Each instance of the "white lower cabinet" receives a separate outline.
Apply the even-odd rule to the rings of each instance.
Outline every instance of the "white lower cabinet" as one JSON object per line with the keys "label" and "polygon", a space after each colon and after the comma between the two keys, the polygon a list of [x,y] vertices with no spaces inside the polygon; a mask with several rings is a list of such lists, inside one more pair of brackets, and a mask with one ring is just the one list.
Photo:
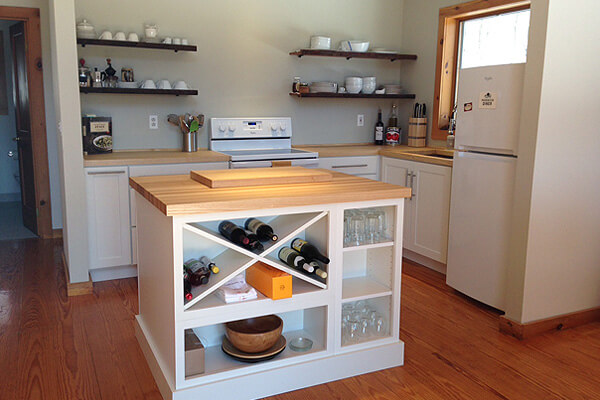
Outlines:
{"label": "white lower cabinet", "polygon": [[387,183],[411,187],[414,195],[405,203],[404,226],[404,248],[444,264],[447,258],[449,215],[452,167],[443,166],[419,162],[383,157],[382,162],[382,180]]}
{"label": "white lower cabinet", "polygon": [[90,269],[118,266],[131,264],[131,249],[129,203],[128,168],[124,167],[101,167],[85,169],[89,238],[89,247]]}
{"label": "white lower cabinet", "polygon": [[375,180],[379,180],[379,164],[380,156],[358,156],[354,157],[335,157],[319,158],[319,168],[327,169],[348,174]]}

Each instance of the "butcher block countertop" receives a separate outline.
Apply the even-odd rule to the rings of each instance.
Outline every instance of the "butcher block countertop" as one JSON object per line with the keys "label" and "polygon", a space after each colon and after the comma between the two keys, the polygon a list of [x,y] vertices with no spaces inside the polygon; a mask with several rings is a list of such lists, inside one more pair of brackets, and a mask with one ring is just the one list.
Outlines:
{"label": "butcher block countertop", "polygon": [[[130,186],[145,198],[164,214],[168,216],[176,216],[211,213],[287,207],[348,202],[406,198],[411,197],[411,189],[336,172],[321,170],[332,174],[332,181],[297,184],[228,188],[210,188],[191,179],[189,175],[133,177],[129,179]],[[229,170],[233,175],[236,170]]]}
{"label": "butcher block countertop", "polygon": [[396,158],[447,166],[453,166],[452,162],[453,150],[435,147],[425,147],[417,148],[404,145],[392,146],[368,144],[343,144],[335,145],[304,145],[292,146],[297,149],[318,152],[320,158],[337,157],[370,156],[375,156],[379,155],[387,157]]}
{"label": "butcher block countertop", "polygon": [[215,162],[228,162],[231,158],[224,154],[204,149],[189,153],[173,149],[174,150],[122,151],[117,151],[106,154],[84,155],[84,167],[114,166],[130,165],[173,164]]}

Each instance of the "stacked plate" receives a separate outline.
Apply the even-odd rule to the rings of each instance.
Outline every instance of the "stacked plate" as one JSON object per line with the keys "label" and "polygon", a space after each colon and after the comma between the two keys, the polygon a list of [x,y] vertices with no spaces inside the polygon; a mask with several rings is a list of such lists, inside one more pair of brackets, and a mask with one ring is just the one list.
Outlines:
{"label": "stacked plate", "polygon": [[314,82],[309,86],[311,94],[312,93],[336,93],[338,87],[337,83],[333,82]]}
{"label": "stacked plate", "polygon": [[117,83],[119,88],[135,89],[140,87],[140,83],[138,82],[125,82],[121,81]]}
{"label": "stacked plate", "polygon": [[387,85],[383,85],[386,94],[401,94],[402,92],[402,86],[398,84],[385,84]]}

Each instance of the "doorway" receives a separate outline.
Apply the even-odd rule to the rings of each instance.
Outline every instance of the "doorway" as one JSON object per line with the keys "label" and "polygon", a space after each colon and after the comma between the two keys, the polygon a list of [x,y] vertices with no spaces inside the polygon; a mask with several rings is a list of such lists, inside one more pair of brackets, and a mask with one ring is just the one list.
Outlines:
{"label": "doorway", "polygon": [[44,105],[41,48],[41,40],[38,9],[14,7],[0,7],[0,182],[0,240],[52,237],[52,229]]}

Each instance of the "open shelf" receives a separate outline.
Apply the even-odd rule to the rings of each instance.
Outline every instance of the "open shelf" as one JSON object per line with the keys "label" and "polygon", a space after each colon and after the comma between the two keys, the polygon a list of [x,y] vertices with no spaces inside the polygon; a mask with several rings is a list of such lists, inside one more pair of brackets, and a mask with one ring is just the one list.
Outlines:
{"label": "open shelf", "polygon": [[[375,311],[384,318],[384,327],[383,332],[378,335],[373,334],[367,337],[359,337],[357,341],[349,342],[344,337],[344,333],[342,330],[342,348],[347,349],[358,347],[365,347],[378,345],[380,341],[387,341],[391,339],[391,333],[390,324],[392,317],[390,310],[391,310],[391,295],[388,296],[375,298],[363,302],[371,309]],[[351,303],[356,304],[357,300],[351,301],[345,301],[345,299],[343,304]]]}
{"label": "open shelf", "polygon": [[342,290],[342,299],[345,301],[353,301],[364,300],[393,294],[392,290],[387,286],[367,276],[362,277],[349,278],[343,279]]}
{"label": "open shelf", "polygon": [[352,58],[373,59],[388,60],[392,61],[399,60],[416,60],[418,55],[410,54],[393,53],[373,52],[360,52],[342,51],[330,50],[308,49],[300,49],[289,53],[290,55],[299,57],[306,56],[335,57],[350,59]]}
{"label": "open shelf", "polygon": [[343,260],[342,298],[344,302],[349,301],[357,301],[392,294],[392,289],[393,251],[394,247],[390,246],[365,249],[361,249],[361,251],[345,252]]}
{"label": "open shelf", "polygon": [[377,243],[358,245],[353,246],[351,245],[343,248],[344,253],[345,252],[349,252],[354,251],[365,250],[375,248],[394,246],[394,242],[387,240],[386,241]]}
{"label": "open shelf", "polygon": [[290,92],[289,95],[294,97],[303,98],[354,98],[377,99],[412,99],[416,98],[416,94],[366,94],[360,93],[356,94],[348,93],[304,93]]}
{"label": "open shelf", "polygon": [[76,43],[84,47],[88,45],[99,46],[121,47],[136,48],[140,48],[164,50],[170,50],[176,52],[180,51],[197,52],[197,46],[193,45],[179,45],[173,44],[153,43],[141,41],[137,42],[122,40],[87,39],[82,38],[78,38]]}
{"label": "open shelf", "polygon": [[[302,309],[276,314],[283,319],[283,330],[282,334],[286,339],[286,347],[284,351],[270,360],[254,363],[246,363],[237,360],[222,352],[221,345],[225,332],[225,324],[211,325],[192,329],[205,347],[205,373],[186,379],[186,383],[201,380],[211,375],[222,373],[231,373],[237,370],[241,373],[250,373],[256,369],[264,369],[267,364],[275,367],[286,364],[293,358],[311,356],[316,353],[326,351],[327,335],[327,305],[313,308]],[[313,346],[308,352],[297,352],[290,349],[289,344],[291,340],[298,337],[307,337],[313,341]]]}
{"label": "open shelf", "polygon": [[97,87],[80,87],[80,92],[87,94],[96,93],[101,94],[132,94],[155,95],[172,95],[176,96],[185,95],[197,95],[199,90],[191,89],[184,90],[176,89],[153,89],[131,88],[119,88]]}

